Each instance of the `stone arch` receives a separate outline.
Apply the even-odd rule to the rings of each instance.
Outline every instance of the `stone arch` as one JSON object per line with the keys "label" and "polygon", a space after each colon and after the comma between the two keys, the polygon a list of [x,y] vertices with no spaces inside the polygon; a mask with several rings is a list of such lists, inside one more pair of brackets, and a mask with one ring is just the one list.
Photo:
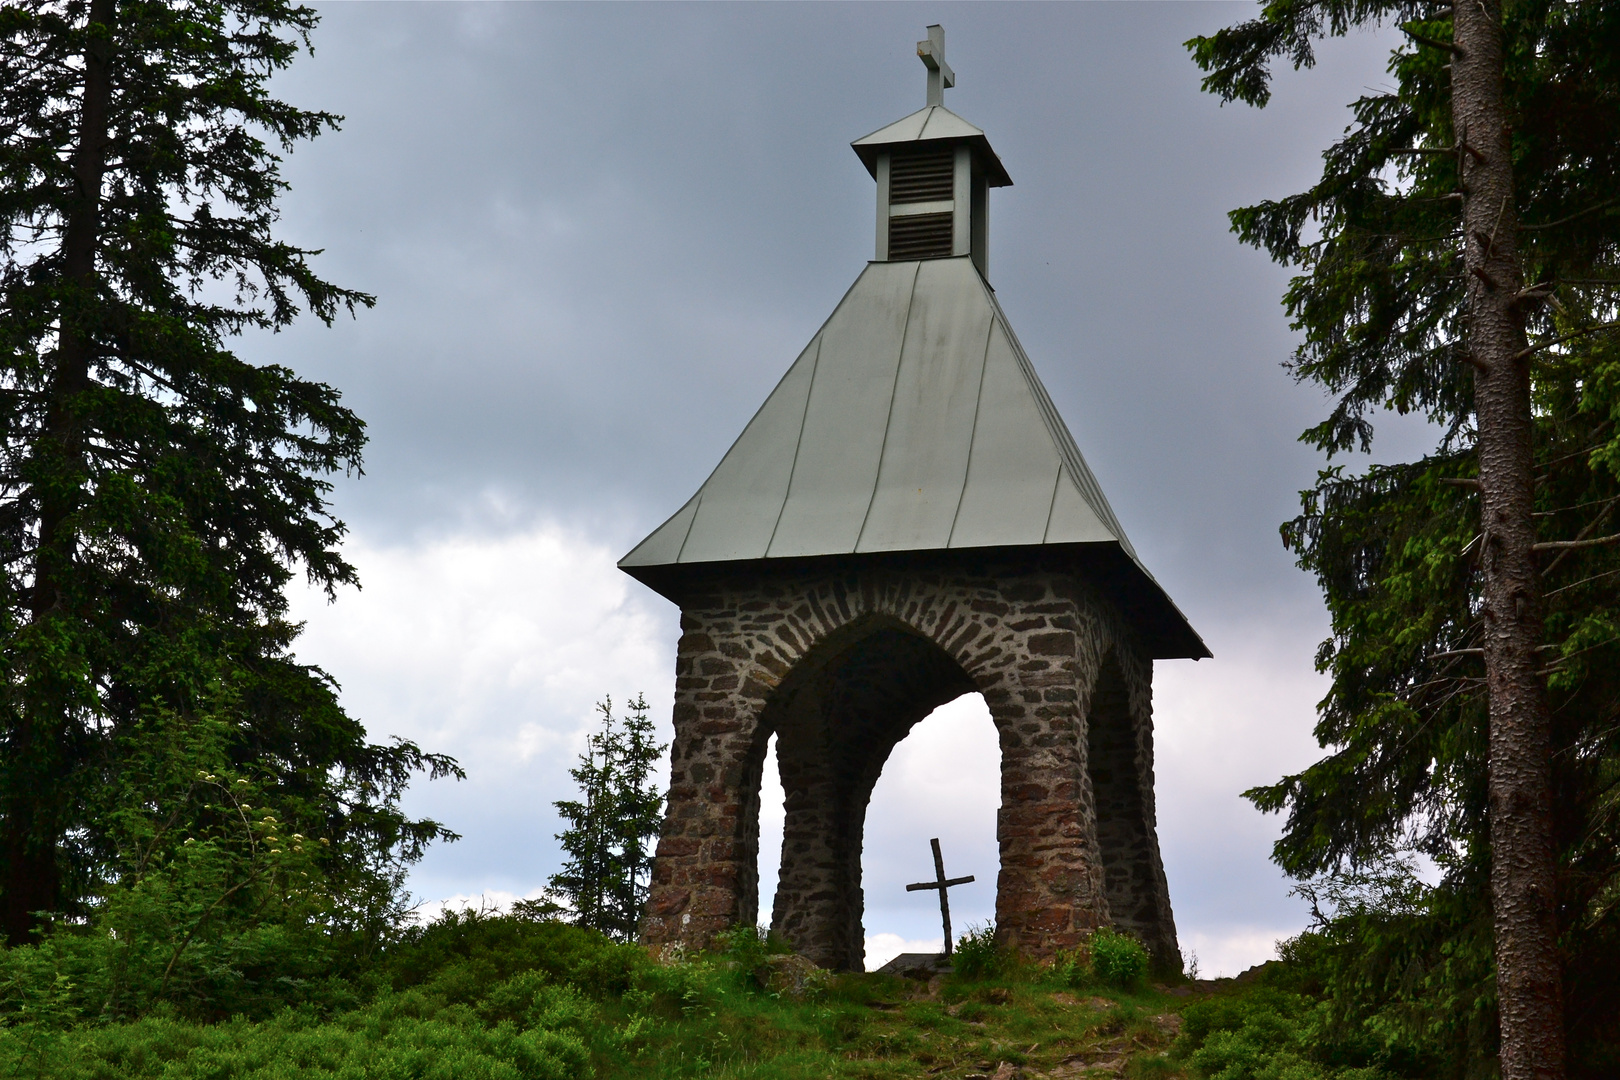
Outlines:
{"label": "stone arch", "polygon": [[[721,574],[694,585],[682,604],[682,635],[678,649],[670,792],[642,937],[653,948],[677,942],[702,948],[718,930],[757,919],[759,788],[768,739],[775,732],[789,800],[799,796],[799,813],[788,832],[775,917],[788,938],[826,967],[852,967],[860,962],[859,852],[866,800],[892,745],[935,706],[970,690],[981,692],[996,726],[1002,754],[1002,798],[998,816],[997,926],[1004,942],[1037,956],[1074,945],[1111,916],[1088,765],[1087,711],[1106,654],[1113,653],[1130,702],[1147,702],[1152,669],[1116,609],[1071,571],[1023,558],[962,560],[928,566],[915,558],[889,565],[875,560],[853,567],[801,564]],[[854,733],[858,753],[836,739]]]}
{"label": "stone arch", "polygon": [[773,692],[762,712],[762,728],[774,731],[785,801],[784,840],[771,926],[801,953],[826,968],[860,969],[864,955],[861,855],[866,809],[878,777],[893,748],[934,708],[979,687],[934,640],[892,616],[869,613],[819,640]]}

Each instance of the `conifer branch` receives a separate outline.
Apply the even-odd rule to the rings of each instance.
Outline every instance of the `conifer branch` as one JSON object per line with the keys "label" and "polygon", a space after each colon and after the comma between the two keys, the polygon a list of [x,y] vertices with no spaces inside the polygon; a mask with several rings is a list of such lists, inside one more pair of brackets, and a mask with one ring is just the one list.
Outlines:
{"label": "conifer branch", "polygon": [[[1550,460],[1538,463],[1538,469],[1547,470],[1554,466],[1576,458],[1584,456],[1604,446],[1607,442],[1598,442]],[[1593,435],[1600,435],[1607,431],[1613,422],[1606,420],[1593,429]],[[1547,474],[1543,473],[1543,477]]]}
{"label": "conifer branch", "polygon": [[1540,542],[1533,545],[1533,551],[1562,551],[1597,547],[1620,542],[1620,533],[1597,538],[1562,541],[1554,541]]}
{"label": "conifer branch", "polygon": [[1548,591],[1543,594],[1544,598],[1600,580],[1620,574],[1620,567],[1592,575]]}
{"label": "conifer branch", "polygon": [[1416,32],[1403,26],[1401,31],[1419,45],[1423,45],[1458,56],[1462,56],[1462,50],[1453,43],[1430,37]]}
{"label": "conifer branch", "polygon": [[1620,321],[1614,321],[1593,326],[1570,332],[1526,348],[1513,355],[1512,360],[1516,362],[1525,359],[1542,350],[1553,347],[1584,336],[1609,330],[1620,328]]}
{"label": "conifer branch", "polygon": [[[1619,641],[1620,637],[1612,637],[1560,657],[1538,673],[1544,677],[1555,672],[1562,670],[1561,665],[1566,661]],[[1541,648],[1548,649],[1561,647],[1548,645]]]}
{"label": "conifer branch", "polygon": [[1521,231],[1533,231],[1551,228],[1571,222],[1589,214],[1595,213],[1614,206],[1620,203],[1620,199],[1611,199],[1562,218],[1549,222],[1534,224],[1521,224],[1519,227]]}
{"label": "conifer branch", "polygon": [[1543,577],[1554,571],[1568,555],[1570,551],[1590,546],[1598,546],[1587,540],[1607,518],[1614,506],[1612,501],[1599,512],[1582,528],[1573,541],[1563,542],[1559,549],[1560,553],[1541,571]]}

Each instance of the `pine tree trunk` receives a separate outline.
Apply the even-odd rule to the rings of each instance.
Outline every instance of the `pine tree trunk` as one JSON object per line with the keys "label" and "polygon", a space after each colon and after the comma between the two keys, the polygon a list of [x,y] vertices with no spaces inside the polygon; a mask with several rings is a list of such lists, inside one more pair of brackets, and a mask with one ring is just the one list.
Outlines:
{"label": "pine tree trunk", "polygon": [[[61,264],[65,295],[40,447],[48,478],[39,486],[40,514],[30,615],[35,625],[63,616],[64,578],[70,572],[77,540],[68,521],[80,498],[84,437],[76,400],[89,385],[91,350],[84,331],[96,288],[96,258],[111,99],[110,57],[116,0],[92,0],[88,20],[92,32],[85,52],[79,135],[73,162],[73,187],[63,232]],[[64,749],[68,718],[65,690],[49,673],[36,672],[20,706],[12,752],[13,783],[4,810],[4,876],[0,878],[0,925],[11,945],[28,942],[37,923],[36,912],[60,909],[61,879],[57,856]]]}
{"label": "pine tree trunk", "polygon": [[1501,1074],[1505,1080],[1561,1080],[1566,1072],[1555,898],[1555,868],[1551,836],[1550,717],[1536,650],[1542,635],[1540,588],[1534,553],[1532,416],[1524,318],[1519,293],[1523,285],[1516,248],[1516,212],[1510,138],[1504,101],[1504,54],[1500,0],[1471,0],[1454,5],[1453,122],[1461,148],[1468,297],[1466,347],[1474,370],[1482,529],[1484,647],[1489,707],[1489,793],[1493,909],[1501,1035]]}

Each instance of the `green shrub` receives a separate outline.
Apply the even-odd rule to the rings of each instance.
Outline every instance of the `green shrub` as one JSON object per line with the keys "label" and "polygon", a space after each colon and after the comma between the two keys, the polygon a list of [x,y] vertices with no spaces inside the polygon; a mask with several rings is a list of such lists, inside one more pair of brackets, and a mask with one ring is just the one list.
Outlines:
{"label": "green shrub", "polygon": [[975,980],[991,979],[1005,974],[1012,966],[1012,953],[997,943],[995,925],[990,923],[978,928],[970,926],[958,941],[952,955],[953,972],[962,979]]}
{"label": "green shrub", "polygon": [[1091,986],[1093,979],[1089,954],[1083,947],[1071,950],[1061,950],[1056,954],[1048,971],[1048,980],[1059,986],[1074,989],[1081,989]]}
{"label": "green shrub", "polygon": [[639,972],[653,963],[641,947],[615,943],[601,933],[548,918],[517,913],[505,915],[449,910],[431,925],[412,929],[390,953],[384,965],[389,984],[397,990],[419,987],[453,1002],[470,1002],[483,997],[495,986],[522,972],[541,972],[552,982],[570,984],[597,1001],[621,995],[634,985]]}
{"label": "green shrub", "polygon": [[768,932],[763,928],[751,925],[739,925],[716,936],[716,943],[738,986],[750,992],[765,990],[770,976],[766,958],[772,950]]}
{"label": "green shrub", "polygon": [[586,1080],[593,1075],[589,1053],[576,1035],[503,1023],[490,1028],[459,1021],[455,1015],[433,1019],[386,1018],[381,1011],[368,1009],[337,1023],[312,1023],[294,1014],[259,1023],[237,1020],[212,1026],[151,1018],[134,1023],[81,1028],[47,1048],[28,1042],[30,1033],[14,1028],[0,1029],[0,1063],[59,1080],[98,1080],[115,1077],[162,1077],[166,1080],[210,1080],[233,1077],[322,1080],[352,1077],[415,1077],[430,1080]]}
{"label": "green shrub", "polygon": [[1189,1005],[1183,1012],[1183,1027],[1173,1052],[1210,1080],[1378,1080],[1390,1075],[1373,1066],[1368,1055],[1358,1053],[1330,1035],[1326,1027],[1324,1006],[1309,998],[1263,985],[1244,992],[1232,993]]}
{"label": "green shrub", "polygon": [[1094,932],[1089,939],[1090,962],[1092,972],[1099,981],[1114,988],[1125,990],[1136,988],[1144,983],[1149,964],[1148,952],[1135,938],[1105,927]]}

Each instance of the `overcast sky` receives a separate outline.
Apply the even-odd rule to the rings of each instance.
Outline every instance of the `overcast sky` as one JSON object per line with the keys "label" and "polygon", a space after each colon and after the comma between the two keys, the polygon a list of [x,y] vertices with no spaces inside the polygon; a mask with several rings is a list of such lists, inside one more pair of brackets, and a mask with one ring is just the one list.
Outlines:
{"label": "overcast sky", "polygon": [[[1303,910],[1267,857],[1278,827],[1237,795],[1314,759],[1313,705],[1324,689],[1310,659],[1327,626],[1313,582],[1294,568],[1276,533],[1322,462],[1295,437],[1324,413],[1323,397],[1280,369],[1293,341],[1279,302],[1287,275],[1228,234],[1226,210],[1308,185],[1358,93],[1383,83],[1388,40],[1362,34],[1327,47],[1315,72],[1281,75],[1270,108],[1218,107],[1180,43],[1250,15],[1251,4],[520,5],[324,4],[314,52],[275,82],[282,97],[345,115],[344,127],[290,157],[283,234],[313,248],[327,277],[377,294],[377,308],[327,330],[315,322],[242,342],[243,355],[334,383],[371,426],[366,473],[334,494],[365,587],[328,605],[300,593],[301,657],[330,669],[376,739],[398,734],[461,758],[469,780],[417,785],[408,804],[465,835],[431,853],[410,880],[423,900],[532,895],[560,865],[554,811],[598,699],[645,693],[667,739],[677,611],[612,564],[692,494],[871,256],[874,185],[847,143],[922,106],[925,74],[913,51],[928,22],[943,21],[958,82],[946,105],[985,130],[1016,184],[992,193],[990,278],[1008,315],[1142,558],[1211,646],[1216,658],[1155,665],[1160,836],[1182,943],[1207,973],[1241,971],[1305,924]],[[931,875],[927,838],[941,835],[950,871],[979,877],[951,896],[957,927],[993,916],[997,742],[976,696],[922,722],[885,768],[868,819],[865,880],[869,961],[938,936],[938,912],[902,885]],[[769,911],[779,845],[780,790],[766,793],[763,913]],[[1402,431],[1379,450],[1389,458],[1422,434]]]}

